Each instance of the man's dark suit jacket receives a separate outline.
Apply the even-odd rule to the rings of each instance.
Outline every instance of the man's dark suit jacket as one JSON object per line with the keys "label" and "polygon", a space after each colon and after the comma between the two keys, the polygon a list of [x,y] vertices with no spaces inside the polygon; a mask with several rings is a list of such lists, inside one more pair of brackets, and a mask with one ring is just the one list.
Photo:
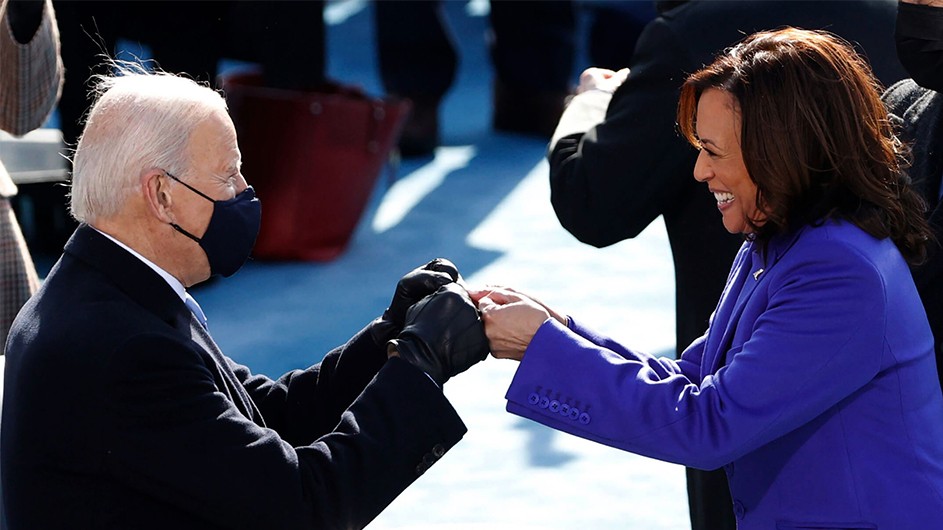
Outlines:
{"label": "man's dark suit jacket", "polygon": [[464,435],[465,427],[436,385],[425,374],[398,358],[387,360],[383,341],[374,341],[368,327],[311,368],[289,372],[276,381],[255,374],[225,357],[169,285],[144,263],[88,226],[81,226],[71,238],[62,257],[15,322],[7,352],[0,450],[4,499],[10,530],[109,528],[199,529],[220,528],[271,529],[362,528]]}
{"label": "man's dark suit jacket", "polygon": [[[717,54],[753,32],[790,25],[806,29],[826,29],[857,44],[857,49],[869,59],[878,78],[887,85],[907,76],[897,59],[894,36],[897,2],[893,1],[692,1],[665,12],[645,28],[637,43],[627,79],[615,93],[603,114],[590,103],[581,108],[578,96],[562,116],[559,130],[580,131],[560,138],[549,150],[551,201],[560,223],[581,241],[601,248],[637,235],[662,214],[674,260],[676,285],[676,344],[678,354],[705,331],[743,237],[726,233],[715,200],[705,185],[694,181],[693,172],[697,153],[676,130],[676,111],[681,86],[687,76],[712,61]],[[689,470],[689,497],[695,529],[735,528],[723,473],[713,473],[714,479]]]}
{"label": "man's dark suit jacket", "polygon": [[943,202],[939,197],[941,181],[943,177],[943,94],[918,86],[912,79],[906,79],[890,87],[882,98],[901,128],[901,139],[911,145],[912,166],[909,171],[913,186],[928,202],[928,219],[937,241],[930,245],[930,255],[927,262],[913,270],[915,282],[921,295],[934,336],[938,370],[943,386],[943,250]]}

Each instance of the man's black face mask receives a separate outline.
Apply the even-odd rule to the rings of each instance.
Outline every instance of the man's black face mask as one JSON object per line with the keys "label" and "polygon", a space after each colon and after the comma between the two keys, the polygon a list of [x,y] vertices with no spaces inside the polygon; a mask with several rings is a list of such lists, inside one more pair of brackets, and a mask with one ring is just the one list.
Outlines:
{"label": "man's black face mask", "polygon": [[214,208],[208,227],[202,238],[198,238],[175,223],[170,223],[174,229],[196,242],[206,254],[211,270],[211,275],[231,276],[243,265],[250,255],[260,228],[261,214],[260,202],[256,196],[253,188],[249,186],[232,199],[223,201],[217,201],[165,171],[166,175],[213,204]]}

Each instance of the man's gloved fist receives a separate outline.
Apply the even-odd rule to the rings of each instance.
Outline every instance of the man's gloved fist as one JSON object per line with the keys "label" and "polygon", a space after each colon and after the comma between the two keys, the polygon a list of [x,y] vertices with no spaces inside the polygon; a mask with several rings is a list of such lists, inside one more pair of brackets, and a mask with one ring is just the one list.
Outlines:
{"label": "man's gloved fist", "polygon": [[405,327],[396,339],[389,341],[389,348],[395,349],[401,357],[426,373],[441,386],[451,377],[460,373],[488,356],[489,346],[477,309],[463,288],[453,282],[441,287],[434,293],[413,306],[407,313]]}
{"label": "man's gloved fist", "polygon": [[390,304],[388,308],[384,313],[383,318],[394,324],[399,330],[404,326],[408,309],[413,305],[429,295],[435,292],[443,285],[460,280],[460,276],[456,266],[449,260],[442,258],[437,258],[403,276],[398,283]]}
{"label": "man's gloved fist", "polygon": [[399,281],[389,306],[379,319],[375,321],[371,329],[375,342],[379,345],[396,336],[402,329],[405,324],[406,314],[410,307],[432,293],[445,284],[462,280],[455,265],[449,260],[442,258],[436,258],[404,275]]}

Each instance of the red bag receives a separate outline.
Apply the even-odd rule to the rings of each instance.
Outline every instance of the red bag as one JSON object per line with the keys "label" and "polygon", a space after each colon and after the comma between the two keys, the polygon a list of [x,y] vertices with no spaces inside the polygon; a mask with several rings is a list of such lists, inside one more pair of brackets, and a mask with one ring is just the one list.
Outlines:
{"label": "red bag", "polygon": [[259,259],[326,261],[336,258],[344,251],[369,200],[377,179],[389,157],[411,107],[408,100],[369,97],[359,88],[332,83],[316,90],[298,91],[264,87],[260,74],[241,73],[222,77],[222,85],[239,138],[244,174],[262,202],[261,228],[253,253]]}

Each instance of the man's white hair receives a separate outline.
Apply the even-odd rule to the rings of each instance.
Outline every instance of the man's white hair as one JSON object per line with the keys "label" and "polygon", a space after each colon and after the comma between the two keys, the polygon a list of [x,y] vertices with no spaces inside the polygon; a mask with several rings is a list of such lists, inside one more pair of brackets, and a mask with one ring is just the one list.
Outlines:
{"label": "man's white hair", "polygon": [[188,78],[162,72],[148,72],[138,65],[115,63],[116,74],[97,77],[95,85],[96,101],[89,111],[84,130],[73,156],[73,170],[71,190],[71,213],[77,221],[89,223],[118,214],[127,199],[140,187],[139,177],[144,171],[160,168],[184,179],[189,171],[189,141],[192,132],[201,121],[220,111],[226,112],[226,102],[219,93]]}

